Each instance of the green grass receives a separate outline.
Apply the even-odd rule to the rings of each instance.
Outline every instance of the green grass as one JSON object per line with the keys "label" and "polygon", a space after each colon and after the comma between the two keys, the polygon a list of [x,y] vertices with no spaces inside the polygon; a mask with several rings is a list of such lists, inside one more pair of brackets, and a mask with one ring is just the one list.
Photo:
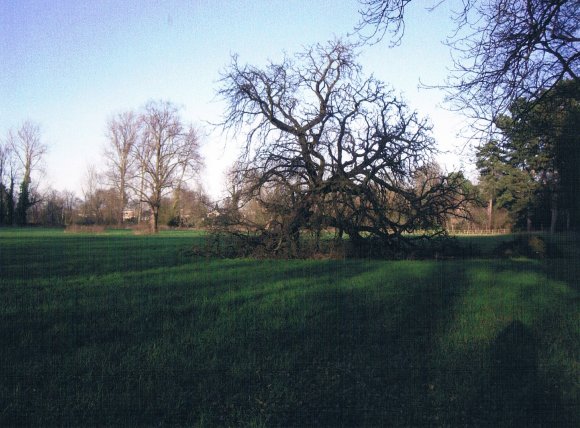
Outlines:
{"label": "green grass", "polygon": [[578,307],[580,269],[576,243],[563,239],[556,244],[563,249],[559,259],[489,259],[426,261],[204,259],[188,255],[189,247],[203,242],[203,235],[191,232],[165,232],[155,236],[138,236],[118,231],[95,235],[45,230],[0,229],[0,425],[106,425],[271,426],[338,425],[407,426],[578,426],[580,410],[580,318]]}

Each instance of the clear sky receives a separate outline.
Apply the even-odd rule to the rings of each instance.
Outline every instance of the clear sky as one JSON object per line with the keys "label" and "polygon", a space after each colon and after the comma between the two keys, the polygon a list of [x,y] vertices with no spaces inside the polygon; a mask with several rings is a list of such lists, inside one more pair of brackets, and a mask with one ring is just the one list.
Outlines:
{"label": "clear sky", "polygon": [[[207,167],[203,176],[205,188],[213,195],[219,195],[224,167],[235,157],[236,145],[209,124],[219,122],[225,105],[216,97],[220,72],[229,64],[231,55],[237,52],[241,62],[258,65],[281,58],[283,52],[293,53],[305,46],[343,36],[352,31],[359,18],[357,11],[360,6],[356,0],[97,0],[0,0],[0,136],[29,119],[41,125],[43,139],[49,146],[45,179],[53,188],[78,191],[88,164],[99,166],[105,144],[105,124],[112,114],[129,109],[139,109],[150,99],[169,100],[183,107],[182,118],[201,129],[203,149]],[[365,74],[373,74],[402,93],[410,106],[431,119],[435,127],[434,134],[443,151],[461,145],[455,137],[462,119],[440,108],[442,94],[433,90],[418,90],[419,80],[428,83],[442,83],[450,63],[449,51],[441,42],[450,32],[449,9],[452,1],[432,12],[416,7],[409,10],[407,29],[402,45],[390,50],[386,41],[363,49],[360,59]],[[447,155],[442,161],[449,168],[458,168],[462,159]]]}

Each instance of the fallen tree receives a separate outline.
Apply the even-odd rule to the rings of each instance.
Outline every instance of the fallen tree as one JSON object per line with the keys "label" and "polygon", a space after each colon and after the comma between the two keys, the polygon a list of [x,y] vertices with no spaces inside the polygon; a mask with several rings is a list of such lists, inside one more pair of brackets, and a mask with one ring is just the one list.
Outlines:
{"label": "fallen tree", "polygon": [[[318,45],[279,63],[271,63],[263,69],[240,65],[236,56],[223,78],[220,94],[229,105],[222,125],[227,130],[247,133],[244,148],[231,173],[232,195],[228,205],[227,221],[221,223],[222,229],[237,233],[243,230],[255,237],[260,236],[274,244],[268,251],[293,257],[301,254],[300,232],[311,231],[318,246],[321,231],[333,228],[340,239],[345,233],[354,245],[363,246],[371,240],[380,242],[382,248],[400,248],[415,239],[424,239],[442,234],[446,220],[451,215],[466,215],[464,208],[466,197],[459,174],[423,174],[419,181],[419,173],[434,163],[435,143],[430,135],[431,126],[412,111],[382,82],[372,77],[364,78],[353,47],[339,42],[333,42],[324,46]],[[266,215],[268,221],[258,224],[239,214],[251,201],[257,202]]]}

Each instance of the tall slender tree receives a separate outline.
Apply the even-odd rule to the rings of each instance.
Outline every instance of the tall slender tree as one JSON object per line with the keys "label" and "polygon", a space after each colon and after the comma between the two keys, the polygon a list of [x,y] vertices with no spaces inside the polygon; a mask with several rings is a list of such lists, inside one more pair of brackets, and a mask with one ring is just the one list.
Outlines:
{"label": "tall slender tree", "polygon": [[19,162],[21,170],[21,179],[20,190],[15,212],[16,218],[16,222],[21,225],[27,225],[27,210],[38,201],[31,197],[32,173],[40,169],[45,155],[47,151],[47,146],[42,142],[41,137],[40,125],[30,121],[26,121],[16,131],[10,130],[7,138],[15,157]]}
{"label": "tall slender tree", "polygon": [[511,219],[517,226],[521,227],[525,220],[525,227],[531,231],[531,214],[534,201],[534,196],[537,189],[537,184],[529,171],[522,169],[515,164],[515,155],[496,141],[491,141],[476,150],[476,165],[480,173],[479,188],[481,195],[487,200],[487,213],[488,219],[487,228],[492,229],[496,227],[494,217],[497,209],[504,208],[509,211]]}
{"label": "tall slender tree", "polygon": [[116,189],[118,193],[118,199],[119,211],[118,216],[119,222],[123,222],[123,210],[127,207],[128,201],[129,180],[132,179],[136,171],[136,158],[133,154],[133,150],[138,140],[140,129],[140,122],[138,117],[133,111],[127,111],[116,115],[109,120],[107,124],[107,146],[105,150],[105,157],[107,164],[107,170],[106,175],[109,185]]}
{"label": "tall slender tree", "polygon": [[0,225],[12,224],[11,217],[12,219],[13,203],[13,193],[9,189],[13,189],[13,180],[14,176],[12,167],[13,163],[13,158],[11,157],[10,146],[5,143],[0,143]]}
{"label": "tall slender tree", "polygon": [[142,171],[142,183],[133,183],[132,188],[151,210],[151,229],[155,234],[158,230],[159,211],[161,206],[162,198],[172,190],[180,187],[182,181],[191,178],[198,172],[202,165],[202,159],[199,151],[200,143],[197,133],[193,127],[185,125],[181,119],[179,109],[170,102],[161,101],[153,102],[147,104],[140,118],[141,122],[141,130],[138,142],[133,151],[136,160]]}

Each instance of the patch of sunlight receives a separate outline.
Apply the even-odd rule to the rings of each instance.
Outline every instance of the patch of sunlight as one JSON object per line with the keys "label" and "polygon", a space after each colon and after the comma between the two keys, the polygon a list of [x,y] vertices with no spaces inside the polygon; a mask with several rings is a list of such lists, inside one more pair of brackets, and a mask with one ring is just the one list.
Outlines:
{"label": "patch of sunlight", "polygon": [[518,262],[473,267],[466,272],[469,287],[456,305],[451,323],[441,338],[441,346],[448,350],[457,350],[489,344],[504,327],[517,320],[531,328],[547,313],[557,310],[569,287],[565,284],[548,279],[544,273],[521,270],[515,266]]}

